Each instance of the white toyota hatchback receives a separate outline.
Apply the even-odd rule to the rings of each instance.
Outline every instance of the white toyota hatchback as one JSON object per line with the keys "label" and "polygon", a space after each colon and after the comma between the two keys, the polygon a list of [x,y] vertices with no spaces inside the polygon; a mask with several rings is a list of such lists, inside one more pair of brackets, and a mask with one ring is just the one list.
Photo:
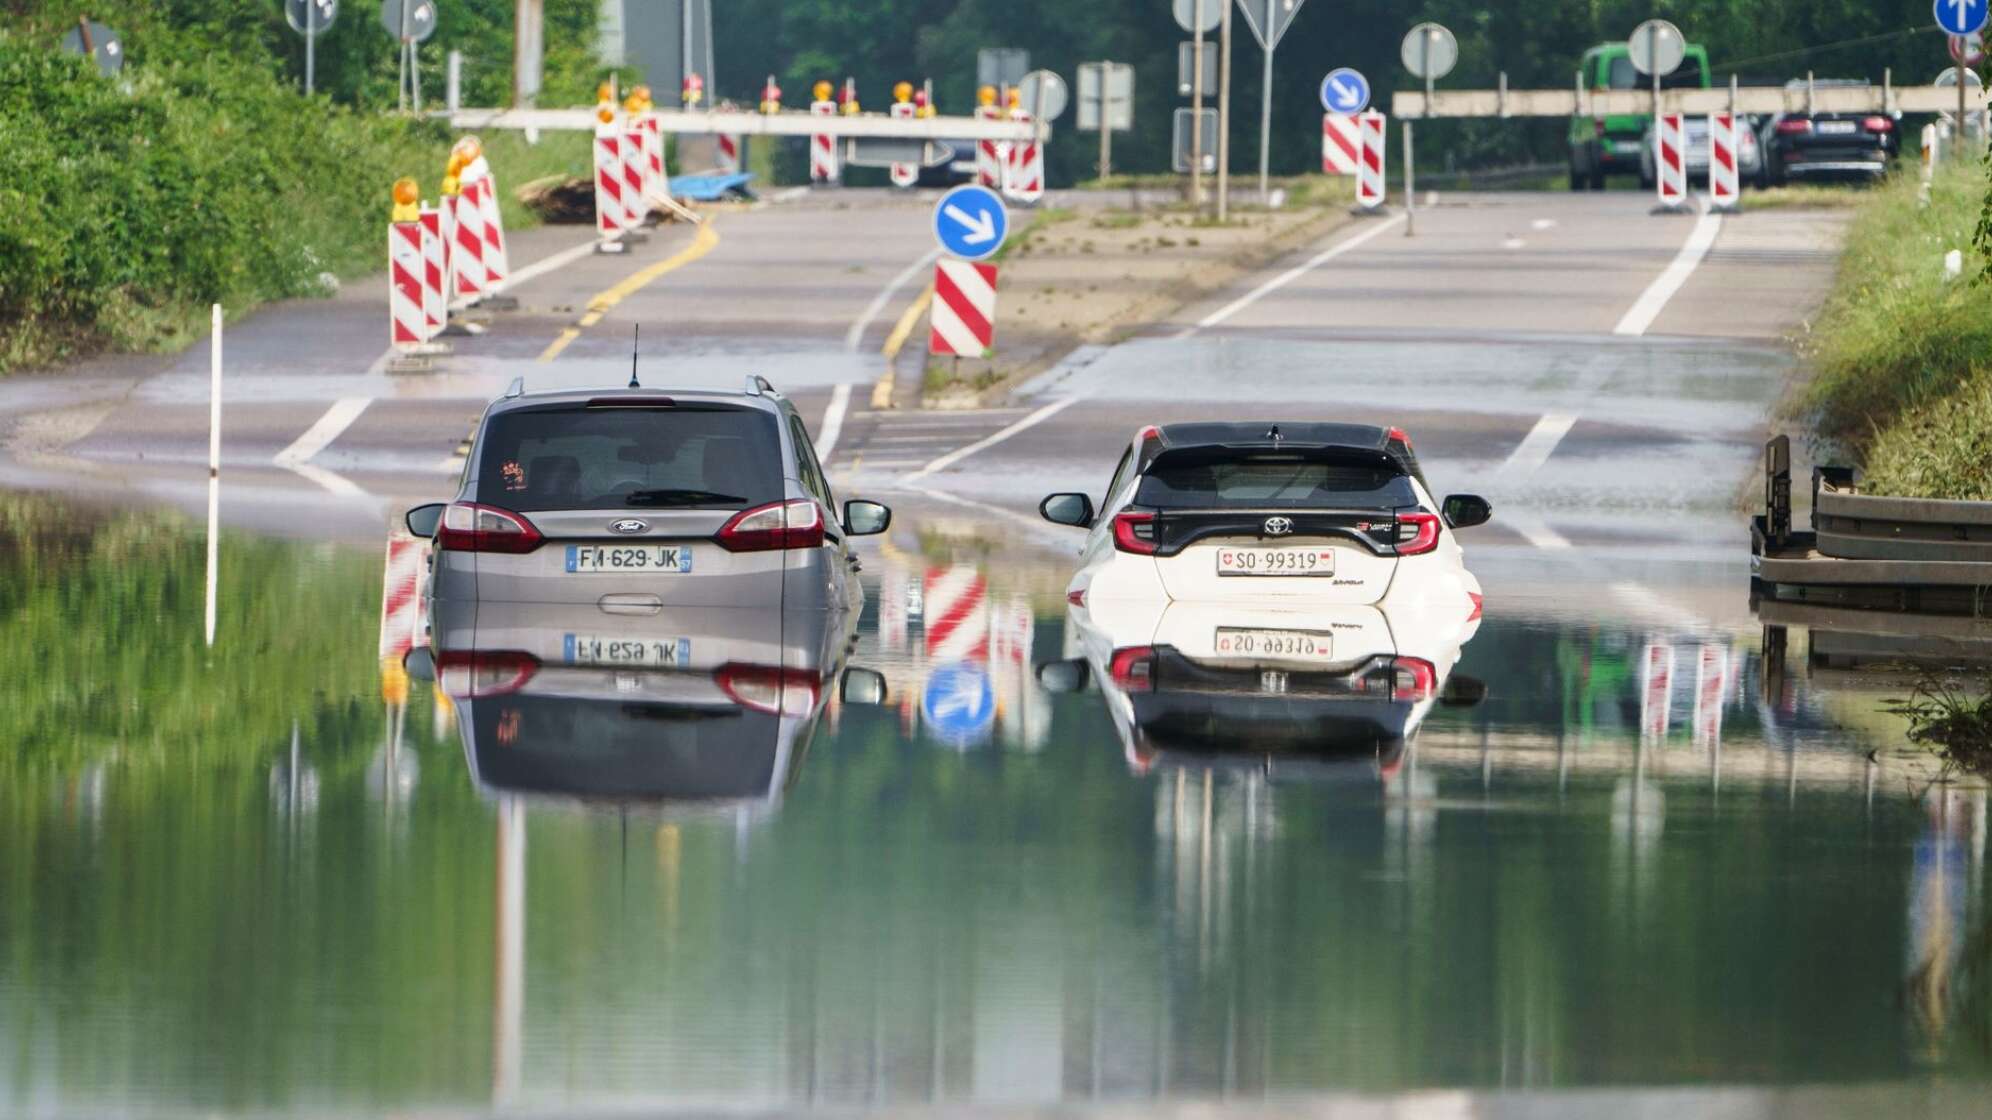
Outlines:
{"label": "white toyota hatchback", "polygon": [[1492,507],[1482,497],[1460,493],[1435,502],[1424,481],[1407,437],[1400,429],[1348,424],[1264,422],[1178,424],[1143,428],[1124,452],[1097,509],[1086,493],[1057,493],[1045,498],[1039,510],[1048,521],[1088,529],[1079,568],[1068,585],[1068,599],[1078,604],[1110,599],[1182,601],[1303,600],[1310,605],[1386,604],[1424,596],[1480,602],[1481,587],[1466,567],[1453,531],[1488,521]]}

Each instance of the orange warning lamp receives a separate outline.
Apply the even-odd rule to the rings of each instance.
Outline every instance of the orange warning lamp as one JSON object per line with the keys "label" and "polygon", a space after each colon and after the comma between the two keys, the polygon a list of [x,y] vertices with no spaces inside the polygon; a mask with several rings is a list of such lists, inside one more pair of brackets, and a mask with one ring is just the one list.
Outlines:
{"label": "orange warning lamp", "polygon": [[861,111],[855,88],[855,79],[847,77],[840,96],[842,114],[849,116],[858,115]]}
{"label": "orange warning lamp", "polygon": [[633,90],[625,99],[623,107],[626,112],[632,115],[640,114],[645,109],[645,101]]}
{"label": "orange warning lamp", "polygon": [[481,141],[474,135],[466,135],[458,140],[453,146],[451,150],[453,156],[461,156],[462,164],[466,166],[481,156]]}
{"label": "orange warning lamp", "polygon": [[380,665],[381,696],[384,703],[391,705],[401,705],[407,702],[409,691],[409,677],[400,659],[392,656],[381,658]]}
{"label": "orange warning lamp", "polygon": [[1017,87],[1012,87],[1007,90],[1006,102],[1008,107],[1012,110],[1017,110],[1021,108],[1021,90]]}
{"label": "orange warning lamp", "polygon": [[895,84],[892,90],[895,102],[904,104],[910,101],[913,94],[913,88],[910,82],[902,80]]}
{"label": "orange warning lamp", "polygon": [[979,106],[988,107],[995,105],[998,96],[996,88],[991,85],[982,85],[977,92],[977,101]]}
{"label": "orange warning lamp", "polygon": [[419,219],[419,187],[412,177],[403,177],[396,180],[392,187],[393,206],[391,220],[395,222],[411,222]]}
{"label": "orange warning lamp", "polygon": [[812,88],[815,101],[825,101],[830,100],[833,92],[833,84],[827,80],[818,80]]}
{"label": "orange warning lamp", "polygon": [[924,119],[934,117],[936,109],[932,102],[929,84],[914,92],[913,101],[916,107],[916,117]]}
{"label": "orange warning lamp", "polygon": [[447,173],[442,180],[440,192],[445,197],[455,197],[461,194],[460,177],[454,173]]}
{"label": "orange warning lamp", "polygon": [[615,110],[613,102],[605,102],[597,106],[596,117],[601,124],[610,124],[614,122],[615,116]]}
{"label": "orange warning lamp", "polygon": [[777,83],[774,74],[769,74],[761,94],[760,111],[764,114],[773,114],[780,111],[781,89]]}
{"label": "orange warning lamp", "polygon": [[604,81],[598,85],[597,98],[598,102],[609,102],[614,100],[614,81]]}

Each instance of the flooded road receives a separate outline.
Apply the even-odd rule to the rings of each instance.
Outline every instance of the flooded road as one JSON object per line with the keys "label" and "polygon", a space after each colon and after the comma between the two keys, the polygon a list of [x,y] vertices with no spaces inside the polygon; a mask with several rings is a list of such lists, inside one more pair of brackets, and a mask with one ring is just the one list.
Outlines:
{"label": "flooded road", "polygon": [[[1876,709],[1884,697],[1766,660],[1739,569],[1709,564],[1689,605],[1669,613],[1525,586],[1521,565],[1487,564],[1484,618],[1316,618],[1309,645],[1224,666],[1191,646],[1293,633],[1262,618],[1099,619],[1063,600],[1066,557],[914,517],[865,557],[863,614],[831,623],[749,612],[627,620],[524,612],[437,620],[435,683],[399,671],[409,623],[379,549],[227,537],[219,644],[201,647],[201,535],[179,519],[0,496],[0,624],[12,662],[0,688],[0,1113],[716,1110],[1281,1100],[1311,1094],[1839,1085],[1930,1108],[1936,1088],[1977,1085],[1992,1068],[1992,976],[1983,896],[1986,798],[1976,786],[1931,786],[1931,769]],[[1348,664],[1379,627],[1399,652]]]}

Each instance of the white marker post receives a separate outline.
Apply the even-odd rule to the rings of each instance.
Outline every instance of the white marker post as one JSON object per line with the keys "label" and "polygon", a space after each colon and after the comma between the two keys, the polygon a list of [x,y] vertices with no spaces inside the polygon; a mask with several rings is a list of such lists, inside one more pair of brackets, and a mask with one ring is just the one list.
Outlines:
{"label": "white marker post", "polygon": [[211,377],[209,478],[207,520],[205,599],[205,642],[210,648],[214,645],[217,619],[218,555],[218,497],[221,438],[222,364],[222,307],[218,302],[211,307]]}

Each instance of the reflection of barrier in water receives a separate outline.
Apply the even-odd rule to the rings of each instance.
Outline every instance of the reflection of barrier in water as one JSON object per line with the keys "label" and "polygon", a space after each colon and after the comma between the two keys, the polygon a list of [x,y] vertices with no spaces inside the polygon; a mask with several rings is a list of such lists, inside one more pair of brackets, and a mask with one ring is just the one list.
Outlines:
{"label": "reflection of barrier in water", "polygon": [[1904,996],[1932,1060],[1943,1057],[1954,1006],[1960,998],[1959,985],[1971,914],[1982,913],[1979,896],[1983,875],[1987,820],[1986,791],[1934,784],[1924,795],[1925,829],[1914,847],[1907,915]]}
{"label": "reflection of barrier in water", "polygon": [[1669,727],[1675,657],[1674,647],[1666,642],[1649,641],[1641,654],[1641,704],[1640,735],[1643,742],[1664,741]]}

